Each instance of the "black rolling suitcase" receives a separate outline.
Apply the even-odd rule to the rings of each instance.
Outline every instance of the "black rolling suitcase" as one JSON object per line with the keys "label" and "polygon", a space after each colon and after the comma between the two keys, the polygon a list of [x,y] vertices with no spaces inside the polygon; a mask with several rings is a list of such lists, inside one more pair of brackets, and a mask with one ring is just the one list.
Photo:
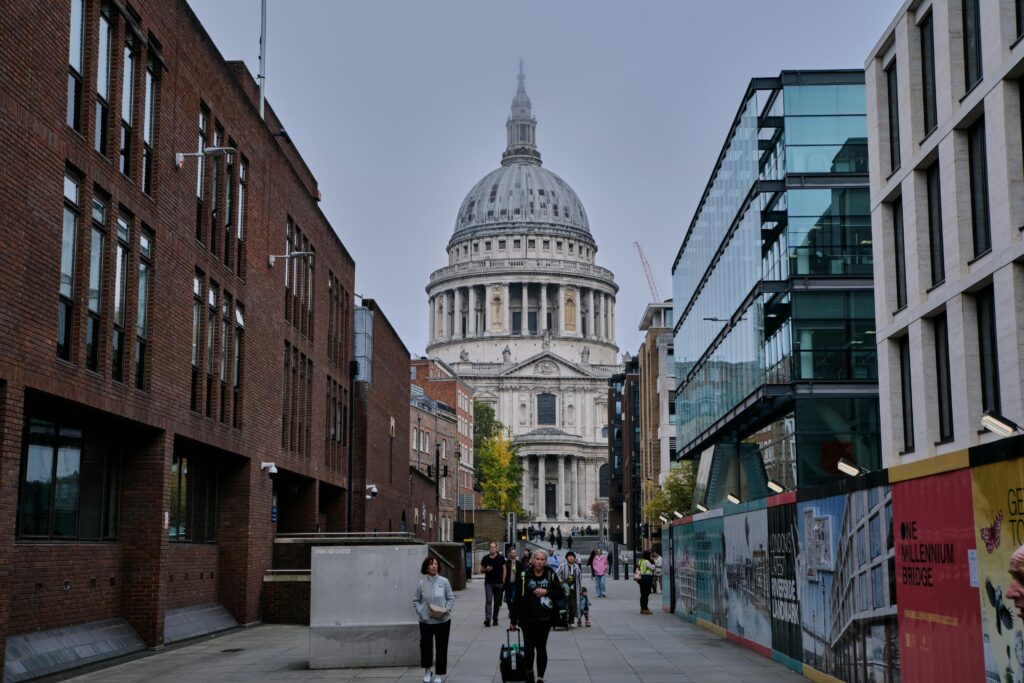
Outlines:
{"label": "black rolling suitcase", "polygon": [[517,644],[513,645],[511,641],[511,631],[507,631],[507,644],[500,647],[500,665],[501,681],[506,682],[524,682],[528,680],[522,643],[521,631],[517,631]]}

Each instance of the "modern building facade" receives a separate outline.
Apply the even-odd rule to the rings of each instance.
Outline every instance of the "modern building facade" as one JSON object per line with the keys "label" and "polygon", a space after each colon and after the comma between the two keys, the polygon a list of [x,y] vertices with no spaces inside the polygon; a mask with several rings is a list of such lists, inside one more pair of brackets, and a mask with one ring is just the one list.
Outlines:
{"label": "modern building facade", "polygon": [[866,64],[878,354],[883,461],[889,467],[984,444],[998,437],[980,429],[982,413],[992,411],[1019,423],[1024,421],[1024,315],[1019,302],[1024,300],[1024,155],[1022,151],[1022,108],[1024,65],[1024,7],[1008,0],[981,3],[974,0],[906,1],[871,53]]}
{"label": "modern building facade", "polygon": [[638,329],[646,334],[637,354],[639,381],[639,399],[641,486],[641,521],[648,531],[643,542],[645,550],[651,548],[651,538],[659,545],[661,521],[657,516],[652,518],[642,512],[670,471],[675,448],[675,366],[672,330],[672,301],[648,304]]}
{"label": "modern building facade", "polygon": [[440,360],[424,358],[413,358],[410,363],[411,382],[422,389],[426,396],[455,410],[457,439],[454,456],[458,467],[458,481],[451,481],[456,491],[456,510],[473,511],[480,506],[480,492],[476,490],[473,444],[474,419],[473,414],[474,389],[456,374],[452,368]]}
{"label": "modern building facade", "polygon": [[[44,4],[19,0],[5,6],[5,17],[33,17],[0,26],[0,117],[4,122],[0,195],[7,216],[0,293],[0,324],[7,342],[0,347],[0,647],[8,682],[260,619],[261,592],[276,533],[346,530],[348,522],[354,261],[320,210],[317,182],[293,146],[278,135],[283,126],[269,105],[261,119],[257,84],[241,62],[225,62],[185,1],[114,3],[84,0]],[[314,257],[267,258],[297,251],[316,252]],[[401,411],[408,416],[408,374]]]}
{"label": "modern building facade", "polygon": [[571,525],[594,520],[590,506],[598,496],[598,469],[606,460],[604,435],[608,378],[617,368],[614,306],[617,287],[611,272],[596,265],[597,246],[578,195],[560,177],[542,167],[536,139],[536,122],[520,69],[518,88],[507,123],[507,146],[498,169],[488,174],[471,189],[459,210],[454,234],[448,244],[448,265],[432,273],[427,288],[429,312],[428,355],[444,362],[476,390],[476,399],[494,408],[497,419],[510,428],[524,466],[523,508],[544,525]]}
{"label": "modern building facade", "polygon": [[626,353],[624,357],[624,372],[612,376],[608,381],[608,459],[609,489],[608,493],[609,517],[609,537],[613,542],[626,545],[634,550],[641,550],[645,535],[642,531],[641,437],[640,422],[640,386],[639,359]]}
{"label": "modern building facade", "polygon": [[869,210],[865,101],[862,71],[783,71],[778,77],[752,79],[673,266],[678,458],[699,460],[697,502],[710,506],[722,503],[730,493],[741,500],[767,496],[769,479],[784,489],[821,483],[841,476],[836,464],[843,458],[872,470],[880,465]]}

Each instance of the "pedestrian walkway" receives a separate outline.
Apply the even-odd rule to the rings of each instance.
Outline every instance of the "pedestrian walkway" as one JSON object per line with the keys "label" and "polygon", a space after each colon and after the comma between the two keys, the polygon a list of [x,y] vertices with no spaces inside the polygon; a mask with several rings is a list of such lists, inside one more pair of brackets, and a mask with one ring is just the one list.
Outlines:
{"label": "pedestrian walkway", "polygon": [[[805,679],[774,662],[673,615],[657,611],[652,616],[639,615],[638,587],[632,580],[608,581],[608,599],[593,599],[592,627],[552,633],[549,642],[549,664],[546,679],[552,683],[717,683],[801,681]],[[308,670],[308,629],[300,626],[265,625],[236,631],[73,678],[77,681],[180,683],[191,681],[365,681],[415,683],[422,681],[422,670],[416,667],[333,670]],[[502,609],[499,628],[483,628],[483,584],[478,578],[465,590],[457,593],[449,655],[449,683],[500,682],[497,654],[508,624],[506,609]],[[659,610],[661,594],[651,595],[651,609]],[[589,577],[584,582],[592,596],[595,590]],[[415,651],[417,642],[408,645]]]}

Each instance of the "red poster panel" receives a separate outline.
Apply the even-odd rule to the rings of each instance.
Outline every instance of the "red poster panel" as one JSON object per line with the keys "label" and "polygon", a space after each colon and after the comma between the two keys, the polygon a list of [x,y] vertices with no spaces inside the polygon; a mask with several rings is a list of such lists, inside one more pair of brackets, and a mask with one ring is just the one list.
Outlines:
{"label": "red poster panel", "polygon": [[955,472],[892,484],[897,596],[903,679],[907,681],[985,681],[985,673],[977,576],[972,583],[970,558],[975,551],[974,516],[970,470]]}

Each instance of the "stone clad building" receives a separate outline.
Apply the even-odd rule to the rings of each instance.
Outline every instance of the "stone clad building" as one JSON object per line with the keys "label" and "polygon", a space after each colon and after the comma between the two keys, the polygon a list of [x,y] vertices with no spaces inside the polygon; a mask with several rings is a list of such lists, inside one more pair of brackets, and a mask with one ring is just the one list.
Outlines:
{"label": "stone clad building", "polygon": [[455,231],[447,246],[449,264],[432,273],[427,289],[430,313],[428,354],[443,361],[476,389],[476,399],[495,407],[497,418],[513,431],[524,466],[524,509],[546,523],[591,521],[591,504],[598,496],[599,468],[606,460],[607,379],[617,368],[614,304],[618,288],[610,271],[595,265],[597,245],[590,232],[586,213],[576,193],[558,176],[542,167],[536,140],[536,124],[521,72],[507,125],[508,143],[499,168],[488,174],[471,189],[458,212]]}

